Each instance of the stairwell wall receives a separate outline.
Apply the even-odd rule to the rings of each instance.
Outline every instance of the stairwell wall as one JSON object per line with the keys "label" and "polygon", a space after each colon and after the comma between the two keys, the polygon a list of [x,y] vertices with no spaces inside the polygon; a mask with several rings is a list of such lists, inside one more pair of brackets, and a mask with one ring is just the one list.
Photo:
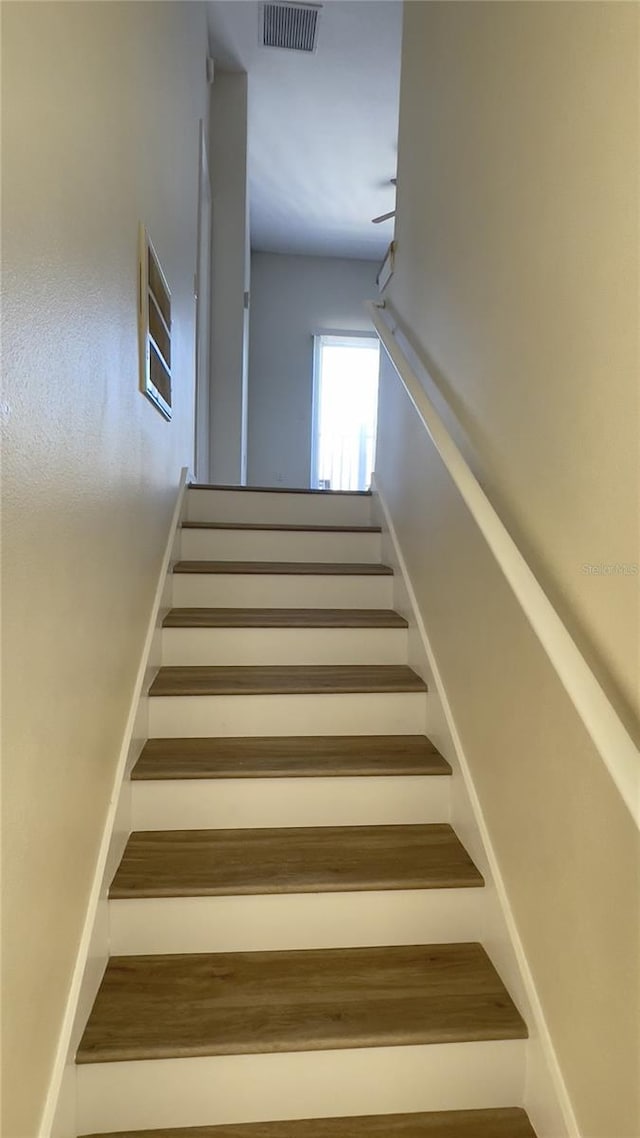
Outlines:
{"label": "stairwell wall", "polygon": [[[194,300],[199,120],[207,118],[205,5],[197,3],[4,4],[2,8],[3,212],[3,648],[3,1134],[10,1138],[32,1138],[38,1132],[128,712],[181,469],[192,462],[194,389]],[[137,245],[139,220],[146,223],[169,281],[174,315],[174,414],[168,424],[138,390]]]}
{"label": "stairwell wall", "polygon": [[[557,1058],[564,1096],[571,1102],[567,1133],[592,1138],[634,1138],[640,1121],[637,1084],[639,993],[637,962],[640,951],[638,831],[556,674],[420,423],[385,356],[381,380],[379,442],[375,479],[391,517],[457,729],[510,910],[555,1053],[546,1059],[552,1069]],[[525,1102],[537,1125],[545,1104]],[[501,945],[487,945],[495,960],[501,961]],[[538,1128],[541,1138],[555,1138],[557,1131]],[[538,1037],[539,1025],[530,1020],[531,1031]]]}
{"label": "stairwell wall", "polygon": [[441,392],[448,424],[477,477],[631,730],[640,738],[640,658],[637,633],[640,616],[640,455],[638,451],[640,347],[638,300],[640,293],[640,106],[637,99],[640,64],[640,8],[623,3],[437,3],[405,5],[399,145],[396,271],[389,287],[390,300],[427,362]]}
{"label": "stairwell wall", "polygon": [[[638,162],[637,135],[638,10],[625,4],[433,4],[405,4],[398,182],[397,261],[389,298],[435,378],[430,392],[468,461],[631,731],[638,729],[638,463],[637,436]],[[637,1082],[639,986],[638,836],[634,825],[554,672],[386,361],[382,371],[376,480],[389,510],[445,686],[504,885],[580,1132],[590,1138],[631,1138],[640,1128]]]}

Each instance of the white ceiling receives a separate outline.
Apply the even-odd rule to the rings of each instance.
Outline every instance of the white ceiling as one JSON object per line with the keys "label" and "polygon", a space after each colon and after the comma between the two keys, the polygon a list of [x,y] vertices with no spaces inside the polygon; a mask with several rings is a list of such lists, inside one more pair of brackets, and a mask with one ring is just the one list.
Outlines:
{"label": "white ceiling", "polygon": [[259,43],[259,4],[253,0],[212,0],[208,6],[212,52],[220,68],[247,70],[249,78],[249,158],[252,248],[264,251],[381,259],[393,235],[393,221],[372,225],[371,218],[394,208],[395,192],[389,181],[396,171],[402,4],[397,0],[323,0],[316,53],[309,54],[262,47]]}

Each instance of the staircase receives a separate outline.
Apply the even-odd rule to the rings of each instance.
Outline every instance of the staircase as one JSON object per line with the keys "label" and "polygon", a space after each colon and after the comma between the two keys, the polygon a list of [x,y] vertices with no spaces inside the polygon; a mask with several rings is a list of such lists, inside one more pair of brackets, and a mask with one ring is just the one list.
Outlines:
{"label": "staircase", "polygon": [[174,606],[163,623],[163,665],[150,687],[149,739],[131,775],[133,830],[112,883],[109,900],[111,957],[77,1053],[77,1080],[80,1133],[150,1138],[535,1138],[521,1103],[526,1027],[480,942],[484,880],[448,822],[450,768],[425,735],[427,685],[408,665],[407,622],[393,610],[393,572],[381,563],[381,533],[370,521],[370,495],[214,489],[190,488],[172,584]]}

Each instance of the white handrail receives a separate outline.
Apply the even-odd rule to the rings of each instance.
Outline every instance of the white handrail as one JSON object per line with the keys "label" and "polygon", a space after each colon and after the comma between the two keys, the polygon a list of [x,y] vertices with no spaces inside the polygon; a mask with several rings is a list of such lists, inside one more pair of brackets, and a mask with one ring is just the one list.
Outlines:
{"label": "white handrail", "polygon": [[367,301],[367,307],[378,335],[416,411],[469,510],[545,651],[613,780],[636,825],[640,828],[640,752],[595,676],[463,457],[396,338],[397,323],[387,306]]}

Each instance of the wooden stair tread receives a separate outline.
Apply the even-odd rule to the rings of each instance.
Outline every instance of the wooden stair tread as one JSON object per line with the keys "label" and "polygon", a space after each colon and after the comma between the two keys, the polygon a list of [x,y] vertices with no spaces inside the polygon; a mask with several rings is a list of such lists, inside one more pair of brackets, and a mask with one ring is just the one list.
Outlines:
{"label": "wooden stair tread", "polygon": [[427,691],[426,683],[407,665],[310,665],[242,666],[205,666],[169,666],[160,668],[149,690],[150,696],[179,696],[230,695],[390,693]]}
{"label": "wooden stair tread", "polygon": [[164,738],[148,740],[132,772],[133,780],[245,778],[355,777],[417,775],[451,775],[451,767],[425,736],[359,736],[303,736],[228,738]]}
{"label": "wooden stair tread", "polygon": [[193,529],[206,529],[240,531],[244,530],[257,531],[271,531],[323,533],[342,533],[346,534],[355,533],[381,533],[381,527],[376,525],[362,525],[300,524],[249,522],[227,522],[193,521],[186,520],[181,523],[182,528]]}
{"label": "wooden stair tread", "polygon": [[269,486],[229,485],[219,485],[191,482],[188,489],[222,491],[233,491],[255,493],[272,493],[308,495],[323,495],[327,497],[336,496],[371,497],[371,490],[362,491],[328,490],[312,488],[292,488],[280,486],[276,487]]}
{"label": "wooden stair tread", "polygon": [[180,560],[173,567],[173,572],[181,574],[252,575],[340,576],[385,576],[394,575],[391,567],[378,563],[330,562],[299,562],[208,560]]}
{"label": "wooden stair tread", "polygon": [[119,1132],[108,1135],[90,1135],[85,1138],[535,1138],[535,1133],[524,1110],[517,1108],[492,1109],[436,1112],[250,1123],[170,1129]]}
{"label": "wooden stair tread", "polygon": [[359,609],[297,608],[187,608],[172,608],[163,621],[164,627],[203,628],[240,627],[267,628],[348,628],[353,629],[376,628],[408,628],[408,621],[392,610]]}
{"label": "wooden stair tread", "polygon": [[443,824],[160,831],[144,831],[131,834],[110,890],[111,898],[243,895],[374,890],[458,888],[483,886],[483,878],[449,824]]}
{"label": "wooden stair tread", "polygon": [[76,1056],[79,1063],[123,1061],[211,1055],[283,1052],[524,1038],[526,1027],[481,945],[473,943],[291,951],[111,957]]}

